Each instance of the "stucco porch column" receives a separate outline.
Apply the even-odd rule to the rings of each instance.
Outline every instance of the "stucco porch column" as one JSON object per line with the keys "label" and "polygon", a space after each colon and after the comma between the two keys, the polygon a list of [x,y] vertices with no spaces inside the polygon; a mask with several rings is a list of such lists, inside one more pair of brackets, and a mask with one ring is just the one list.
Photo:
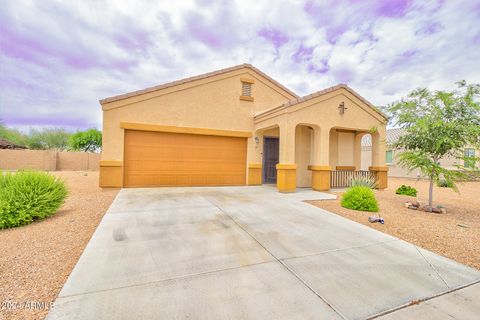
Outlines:
{"label": "stucco porch column", "polygon": [[388,168],[386,165],[386,127],[381,127],[376,132],[371,134],[372,138],[372,166],[368,167],[370,171],[374,172],[378,190],[379,189],[384,189],[388,187]]}
{"label": "stucco porch column", "polygon": [[296,188],[296,170],[297,166],[295,163],[295,127],[287,123],[280,126],[279,149],[279,162],[276,166],[277,172],[277,187],[280,192],[295,192]]}
{"label": "stucco porch column", "polygon": [[354,145],[354,162],[355,170],[361,170],[361,159],[362,145],[361,147],[362,141],[363,136],[364,138],[365,133],[361,132],[357,132],[356,134],[355,132]]}
{"label": "stucco porch column", "polygon": [[330,186],[331,166],[329,165],[330,157],[330,128],[321,128],[314,131],[314,138],[313,145],[314,143],[313,154],[313,164],[308,167],[312,172],[312,189],[319,191],[326,191],[330,190]]}

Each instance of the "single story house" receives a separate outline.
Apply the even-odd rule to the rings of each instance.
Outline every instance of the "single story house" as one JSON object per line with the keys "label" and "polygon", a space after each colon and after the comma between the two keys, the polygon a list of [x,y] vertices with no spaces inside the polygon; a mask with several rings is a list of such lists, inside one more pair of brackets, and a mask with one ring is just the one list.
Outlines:
{"label": "single story house", "polygon": [[[404,132],[404,129],[400,128],[396,128],[394,129],[387,129],[386,136],[386,144],[387,148],[385,152],[385,161],[388,168],[388,176],[403,178],[422,178],[421,172],[417,169],[411,172],[402,167],[398,163],[398,156],[403,150],[394,147],[395,144]],[[370,135],[365,135],[362,140],[362,165],[361,170],[368,170],[368,167],[372,162],[371,158],[372,142]],[[459,163],[459,160],[453,157],[447,157],[441,160],[440,159],[440,164],[447,169],[455,170],[457,169],[456,165],[463,165],[467,167],[469,163]],[[464,156],[480,156],[480,151],[472,147],[468,147],[464,149]]]}
{"label": "single story house", "polygon": [[103,112],[103,144],[100,165],[100,187],[215,186],[276,184],[280,192],[293,192],[298,187],[310,187],[316,190],[328,190],[336,185],[334,177],[339,171],[353,176],[361,166],[361,141],[364,134],[371,134],[372,140],[370,173],[378,180],[379,189],[387,186],[387,168],[385,164],[385,141],[387,117],[364,98],[346,85],[342,84],[301,97],[250,64],[244,64],[100,100]]}

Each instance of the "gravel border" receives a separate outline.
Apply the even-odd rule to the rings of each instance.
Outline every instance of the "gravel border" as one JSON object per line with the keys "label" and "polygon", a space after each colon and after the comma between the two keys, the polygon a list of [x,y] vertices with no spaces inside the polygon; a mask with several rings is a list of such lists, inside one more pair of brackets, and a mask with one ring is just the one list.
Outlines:
{"label": "gravel border", "polygon": [[117,194],[118,190],[109,190],[103,191],[98,186],[98,172],[51,172],[65,180],[69,189],[69,195],[65,203],[56,214],[46,219],[24,226],[0,231],[0,319],[42,319],[47,315],[50,304],[54,301],[103,216]]}
{"label": "gravel border", "polygon": [[[356,211],[341,207],[340,202],[342,192],[331,192],[339,196],[337,200],[309,201],[309,203],[365,225],[407,241],[467,265],[480,269],[480,204],[478,200],[480,187],[480,182],[467,182],[459,185],[459,194],[450,189],[435,187],[434,192],[434,205],[441,205],[447,208],[447,214],[437,214],[407,209],[404,204],[408,201],[417,200],[423,203],[427,203],[428,182],[424,180],[418,180],[394,178],[389,178],[389,188],[375,191],[376,197],[379,203],[380,211],[375,213]],[[418,193],[417,197],[409,197],[395,194],[395,190],[403,184],[409,185],[417,189]],[[367,222],[370,215],[379,215],[385,219],[385,224]]]}

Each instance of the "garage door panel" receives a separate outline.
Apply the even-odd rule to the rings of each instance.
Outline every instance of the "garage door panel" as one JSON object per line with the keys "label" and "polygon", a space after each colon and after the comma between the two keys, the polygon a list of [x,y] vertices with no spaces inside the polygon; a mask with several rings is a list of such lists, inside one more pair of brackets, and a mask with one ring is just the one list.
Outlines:
{"label": "garage door panel", "polygon": [[246,181],[246,153],[247,145],[246,138],[227,137],[138,131],[126,130],[125,135],[124,176],[125,186],[129,187],[152,186],[191,186],[214,185],[244,185]]}

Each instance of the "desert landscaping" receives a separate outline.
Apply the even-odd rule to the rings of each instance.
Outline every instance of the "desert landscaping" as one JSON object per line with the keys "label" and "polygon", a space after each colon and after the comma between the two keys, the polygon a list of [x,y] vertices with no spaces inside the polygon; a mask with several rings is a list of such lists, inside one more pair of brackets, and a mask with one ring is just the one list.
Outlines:
{"label": "desert landscaping", "polygon": [[[0,231],[0,248],[2,255],[0,262],[0,301],[36,301],[50,303],[54,301],[100,221],[116,195],[119,189],[106,189],[102,191],[98,186],[98,172],[81,172],[51,172],[65,180],[69,190],[69,195],[65,203],[57,214],[44,220],[20,227]],[[426,201],[427,181],[391,178],[387,189],[374,191],[379,203],[380,210],[377,214],[384,218],[386,224],[368,223],[368,217],[373,213],[350,210],[341,207],[339,199],[335,200],[309,201],[314,205],[407,241],[473,267],[480,269],[480,218],[477,198],[480,182],[470,182],[460,185],[460,195],[447,188],[435,188],[435,203],[446,207],[446,213],[438,214],[412,210],[405,207],[405,202]],[[36,310],[1,310],[0,319],[43,319],[49,310],[40,308]],[[396,195],[394,190],[402,184],[409,185],[419,190],[418,198]],[[341,197],[342,191],[331,192]]]}
{"label": "desert landscaping", "polygon": [[[48,304],[54,301],[103,216],[119,190],[117,189],[107,189],[102,191],[98,186],[98,171],[83,172],[79,171],[58,171],[50,173],[62,178],[68,186],[69,194],[64,205],[54,216],[28,225],[0,231],[0,250],[2,254],[0,262],[0,301],[9,302],[44,302]],[[16,310],[10,306],[7,310],[0,310],[0,319],[43,319],[49,311],[44,308],[33,310]]]}
{"label": "desert landscaping", "polygon": [[[466,182],[459,185],[459,194],[448,188],[434,187],[434,205],[442,205],[446,210],[445,214],[430,213],[418,210],[412,210],[405,207],[405,203],[418,201],[422,204],[426,204],[428,197],[428,181],[411,179],[389,178],[389,185],[387,189],[374,191],[381,210],[377,213],[356,211],[344,208],[340,205],[340,198],[343,191],[331,192],[339,196],[337,200],[319,201],[309,201],[314,205],[399,238],[415,244],[419,246],[473,267],[480,269],[480,211],[478,198],[480,187],[480,182]],[[413,197],[395,194],[395,190],[402,185],[408,185],[418,189],[418,197]],[[375,223],[369,223],[368,216],[379,215],[385,220],[385,224]]]}

